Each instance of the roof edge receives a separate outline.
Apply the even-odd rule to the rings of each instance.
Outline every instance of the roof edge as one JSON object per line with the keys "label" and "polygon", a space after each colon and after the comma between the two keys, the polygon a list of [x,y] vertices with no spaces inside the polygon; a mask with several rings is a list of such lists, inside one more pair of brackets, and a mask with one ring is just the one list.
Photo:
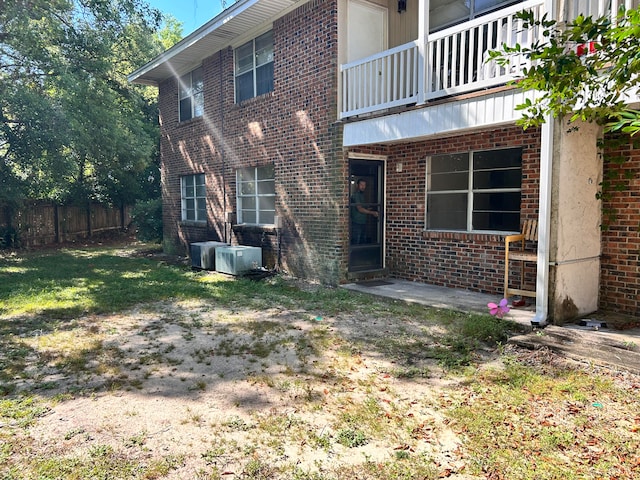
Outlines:
{"label": "roof edge", "polygon": [[139,80],[143,75],[163,64],[167,62],[176,55],[182,52],[201,40],[208,35],[219,28],[233,18],[261,1],[262,0],[239,0],[193,32],[143,66],[128,75],[128,82],[153,86],[157,86],[157,82],[144,79]]}

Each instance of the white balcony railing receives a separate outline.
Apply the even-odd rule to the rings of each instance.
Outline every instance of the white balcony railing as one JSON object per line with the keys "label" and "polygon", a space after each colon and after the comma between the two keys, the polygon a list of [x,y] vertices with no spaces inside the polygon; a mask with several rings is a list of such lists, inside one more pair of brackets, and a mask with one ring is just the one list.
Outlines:
{"label": "white balcony railing", "polygon": [[534,0],[512,6],[429,35],[426,48],[427,64],[425,96],[427,100],[471,91],[503,84],[516,77],[529,65],[523,56],[512,56],[509,67],[501,67],[489,59],[489,51],[498,49],[503,43],[513,47],[517,44],[524,46],[531,45],[534,41],[541,40],[541,29],[531,26],[525,30],[522,21],[516,18],[516,14],[523,10],[532,10],[536,18],[541,18],[544,13],[544,1]]}
{"label": "white balcony railing", "polygon": [[385,108],[416,103],[419,91],[419,67],[418,42],[414,41],[381,53],[356,61],[341,66],[342,88],[342,117],[351,116],[370,112]]}
{"label": "white balcony railing", "polygon": [[[523,10],[531,10],[538,19],[546,13],[545,6],[550,3],[543,0],[530,0],[509,6],[478,18],[428,35],[426,45],[421,45],[416,41],[341,66],[341,118],[383,110],[393,107],[413,104],[501,85],[521,74],[523,69],[529,65],[524,57],[513,57],[508,67],[501,67],[489,59],[489,51],[497,49],[503,44],[527,46],[541,39],[542,30],[535,27],[523,28],[522,21],[516,18],[516,14]],[[640,0],[568,0],[562,3],[562,10],[547,16],[570,22],[580,14],[598,17],[610,14],[614,20],[620,6],[637,9]]]}
{"label": "white balcony railing", "polygon": [[638,0],[567,0],[565,3],[565,10],[563,18],[566,22],[575,19],[579,15],[590,16],[597,18],[607,15],[612,16],[612,20],[615,20],[615,17],[620,7],[624,5],[626,9],[637,8],[639,4]]}
{"label": "white balcony railing", "polygon": [[545,0],[530,0],[429,35],[427,43],[424,47],[426,66],[420,55],[421,45],[416,41],[341,66],[341,118],[367,113],[489,87],[504,83],[517,74],[525,64],[517,61],[509,69],[499,68],[493,63],[487,63],[489,50],[496,48],[504,42],[510,45],[531,42],[539,32],[524,30],[518,20],[514,18],[516,13],[524,9],[532,9],[541,16]]}

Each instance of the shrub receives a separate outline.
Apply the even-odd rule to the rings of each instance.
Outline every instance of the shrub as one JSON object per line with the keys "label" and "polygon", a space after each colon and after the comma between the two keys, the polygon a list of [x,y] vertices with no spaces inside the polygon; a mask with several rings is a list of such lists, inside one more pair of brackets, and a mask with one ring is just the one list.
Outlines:
{"label": "shrub", "polygon": [[12,227],[2,226],[0,229],[0,249],[11,248],[20,246],[20,240],[18,231]]}
{"label": "shrub", "polygon": [[161,242],[163,234],[162,209],[162,198],[137,202],[133,208],[131,214],[132,220],[137,230],[137,237],[139,240],[146,241]]}

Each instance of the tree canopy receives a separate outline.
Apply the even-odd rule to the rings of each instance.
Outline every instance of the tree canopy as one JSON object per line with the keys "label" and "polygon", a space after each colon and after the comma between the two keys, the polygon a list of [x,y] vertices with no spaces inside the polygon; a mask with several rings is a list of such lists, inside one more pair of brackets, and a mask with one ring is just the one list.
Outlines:
{"label": "tree canopy", "polygon": [[[158,182],[158,151],[159,135],[155,94],[145,87],[127,84],[127,75],[163,50],[163,37],[158,33],[162,20],[161,13],[149,7],[144,0],[0,0],[0,203],[11,204],[23,198],[81,202],[92,200],[114,204],[126,204],[151,195]],[[182,26],[175,21],[166,27],[174,33],[164,32],[164,38],[179,38]]]}
{"label": "tree canopy", "polygon": [[633,135],[640,131],[640,111],[629,108],[629,99],[638,98],[640,83],[640,11],[636,9],[625,10],[623,6],[616,14],[596,18],[581,15],[565,26],[545,17],[537,20],[530,11],[523,11],[518,15],[524,22],[523,28],[542,28],[543,40],[528,46],[517,45],[513,47],[503,45],[500,50],[491,52],[491,58],[506,66],[513,55],[522,55],[531,61],[532,66],[525,69],[523,77],[514,81],[521,89],[538,91],[541,95],[534,101],[529,101],[517,107],[524,112],[520,123],[525,127],[543,124],[546,115],[563,118],[567,116],[572,120],[594,121],[604,125],[606,131],[619,131]]}

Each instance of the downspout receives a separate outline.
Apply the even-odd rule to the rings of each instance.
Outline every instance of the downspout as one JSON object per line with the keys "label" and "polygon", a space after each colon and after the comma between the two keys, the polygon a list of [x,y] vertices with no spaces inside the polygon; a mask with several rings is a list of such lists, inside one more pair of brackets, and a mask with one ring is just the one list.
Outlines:
{"label": "downspout", "polygon": [[225,156],[224,133],[224,93],[223,89],[224,83],[222,59],[222,50],[219,50],[219,66],[220,88],[220,114],[221,118],[220,133],[220,141],[219,139],[220,146],[222,170],[223,196],[223,213],[224,235],[224,243],[228,243],[228,220],[227,209],[226,186],[226,167]]}
{"label": "downspout", "polygon": [[540,175],[539,198],[538,239],[537,262],[536,299],[536,312],[534,318],[530,321],[533,327],[544,327],[547,323],[549,300],[549,259],[550,237],[551,209],[552,173],[554,117],[548,114],[541,128]]}

